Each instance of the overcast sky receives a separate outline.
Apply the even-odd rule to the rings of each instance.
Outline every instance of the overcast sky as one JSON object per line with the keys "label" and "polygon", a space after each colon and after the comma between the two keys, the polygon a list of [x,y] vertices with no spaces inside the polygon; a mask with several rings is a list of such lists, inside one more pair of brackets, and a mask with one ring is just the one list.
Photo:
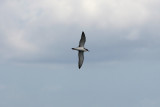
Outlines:
{"label": "overcast sky", "polygon": [[[160,107],[160,87],[159,83],[160,79],[160,31],[159,33],[160,25],[160,0],[81,0],[77,1],[73,0],[0,0],[0,107]],[[86,52],[83,66],[79,71],[78,66],[78,55],[76,51],[72,51],[71,48],[79,46],[78,45],[83,30],[86,35],[86,42],[85,47],[90,50],[90,52]]]}

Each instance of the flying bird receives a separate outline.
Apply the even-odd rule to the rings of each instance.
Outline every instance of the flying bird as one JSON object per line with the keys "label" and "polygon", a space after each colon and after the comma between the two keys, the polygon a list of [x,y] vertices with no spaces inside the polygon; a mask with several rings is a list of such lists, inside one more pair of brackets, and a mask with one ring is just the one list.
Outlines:
{"label": "flying bird", "polygon": [[77,50],[78,52],[79,61],[78,62],[79,69],[80,69],[83,63],[84,57],[84,52],[88,51],[89,53],[89,50],[85,48],[84,49],[84,45],[86,41],[85,33],[83,32],[82,32],[80,41],[79,42],[79,46],[76,48],[72,48],[73,50]]}

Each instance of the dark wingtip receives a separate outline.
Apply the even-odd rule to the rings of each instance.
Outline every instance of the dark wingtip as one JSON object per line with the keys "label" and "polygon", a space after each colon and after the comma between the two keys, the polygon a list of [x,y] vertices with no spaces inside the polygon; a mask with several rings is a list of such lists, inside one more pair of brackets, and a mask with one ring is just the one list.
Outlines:
{"label": "dark wingtip", "polygon": [[85,32],[84,34],[83,30],[81,36],[85,36]]}

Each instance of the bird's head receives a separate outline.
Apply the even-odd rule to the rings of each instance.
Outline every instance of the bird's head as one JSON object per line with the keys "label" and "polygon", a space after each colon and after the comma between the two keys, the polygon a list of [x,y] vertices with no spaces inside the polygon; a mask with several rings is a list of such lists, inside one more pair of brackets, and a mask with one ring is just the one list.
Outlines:
{"label": "bird's head", "polygon": [[85,48],[85,50],[89,52],[89,50]]}

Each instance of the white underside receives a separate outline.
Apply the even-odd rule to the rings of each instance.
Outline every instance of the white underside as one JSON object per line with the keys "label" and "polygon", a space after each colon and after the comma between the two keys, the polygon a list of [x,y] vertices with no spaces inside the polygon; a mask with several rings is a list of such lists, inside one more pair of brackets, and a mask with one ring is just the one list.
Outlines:
{"label": "white underside", "polygon": [[73,48],[76,50],[79,51],[85,51],[83,52],[88,51],[83,48],[85,47],[83,47],[82,47]]}

